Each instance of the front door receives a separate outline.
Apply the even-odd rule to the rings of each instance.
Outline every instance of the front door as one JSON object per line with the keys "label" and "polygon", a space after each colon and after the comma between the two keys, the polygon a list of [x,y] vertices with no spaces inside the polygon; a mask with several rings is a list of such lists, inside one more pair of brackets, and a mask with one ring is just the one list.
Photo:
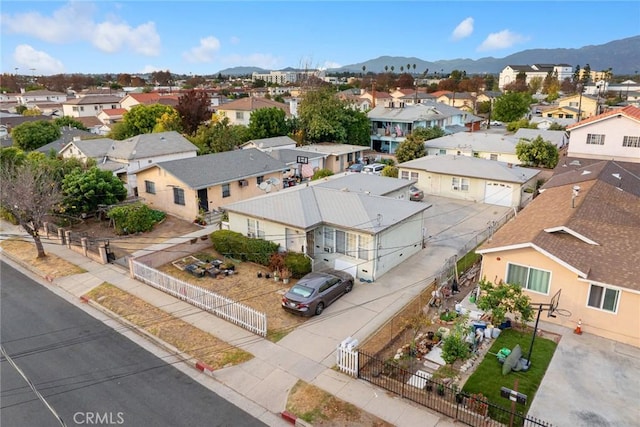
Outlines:
{"label": "front door", "polygon": [[198,196],[199,210],[201,210],[205,212],[209,212],[207,190],[206,188],[204,189],[199,189],[198,192]]}

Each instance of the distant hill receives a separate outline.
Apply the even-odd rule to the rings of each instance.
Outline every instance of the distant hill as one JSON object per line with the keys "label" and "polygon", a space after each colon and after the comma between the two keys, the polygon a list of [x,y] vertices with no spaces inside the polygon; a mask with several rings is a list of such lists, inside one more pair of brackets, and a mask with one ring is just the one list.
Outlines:
{"label": "distant hill", "polygon": [[[455,69],[465,71],[469,74],[479,74],[486,73],[497,74],[507,65],[557,64],[579,65],[583,68],[588,63],[593,71],[599,71],[612,68],[614,75],[626,74],[631,76],[640,69],[640,35],[599,45],[590,45],[575,49],[531,49],[519,52],[502,58],[486,57],[475,60],[469,59],[458,59],[431,61],[427,61],[414,57],[384,56],[363,62],[327,70],[331,73],[349,72],[354,73],[362,73],[362,67],[366,66],[366,72],[384,72],[384,66],[394,66],[394,72],[399,74],[401,66],[407,71],[407,64],[411,65],[409,72],[423,74],[427,68],[430,74],[437,72],[447,73]],[[250,74],[254,71],[261,72],[269,71],[254,67],[236,67],[219,71],[224,75],[231,75]],[[416,64],[415,71],[412,64]]]}

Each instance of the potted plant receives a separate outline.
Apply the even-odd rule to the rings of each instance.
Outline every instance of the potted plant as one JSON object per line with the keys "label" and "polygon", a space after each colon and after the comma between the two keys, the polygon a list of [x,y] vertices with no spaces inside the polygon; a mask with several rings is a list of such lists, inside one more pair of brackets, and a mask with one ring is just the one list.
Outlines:
{"label": "potted plant", "polygon": [[454,384],[452,387],[455,395],[455,399],[457,404],[462,404],[464,400],[464,395],[460,389],[459,391],[457,384]]}
{"label": "potted plant", "polygon": [[280,270],[276,269],[275,271],[274,269],[273,275],[274,281],[278,282],[280,278]]}
{"label": "potted plant", "polygon": [[436,388],[437,394],[441,396],[444,396],[445,392],[445,388],[443,384],[438,384]]}
{"label": "potted plant", "polygon": [[428,392],[432,392],[433,388],[433,383],[431,381],[427,380],[426,385],[425,383],[424,389]]}
{"label": "potted plant", "polygon": [[288,284],[292,274],[290,270],[286,267],[280,270],[280,276],[282,279],[284,284]]}

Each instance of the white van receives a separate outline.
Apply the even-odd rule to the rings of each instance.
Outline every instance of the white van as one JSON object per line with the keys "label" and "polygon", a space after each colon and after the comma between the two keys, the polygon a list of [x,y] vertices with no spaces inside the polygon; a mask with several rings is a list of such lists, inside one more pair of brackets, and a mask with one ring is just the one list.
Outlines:
{"label": "white van", "polygon": [[367,165],[364,167],[362,173],[367,174],[369,174],[380,175],[382,171],[386,165],[385,164],[377,163],[372,163],[374,164]]}

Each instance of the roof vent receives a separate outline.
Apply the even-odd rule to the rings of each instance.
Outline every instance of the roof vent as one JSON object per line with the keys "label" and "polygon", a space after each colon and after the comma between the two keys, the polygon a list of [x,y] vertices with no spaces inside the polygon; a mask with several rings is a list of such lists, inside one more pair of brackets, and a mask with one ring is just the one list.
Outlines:
{"label": "roof vent", "polygon": [[589,170],[584,170],[581,174],[582,176],[586,175],[589,175],[591,172]]}

